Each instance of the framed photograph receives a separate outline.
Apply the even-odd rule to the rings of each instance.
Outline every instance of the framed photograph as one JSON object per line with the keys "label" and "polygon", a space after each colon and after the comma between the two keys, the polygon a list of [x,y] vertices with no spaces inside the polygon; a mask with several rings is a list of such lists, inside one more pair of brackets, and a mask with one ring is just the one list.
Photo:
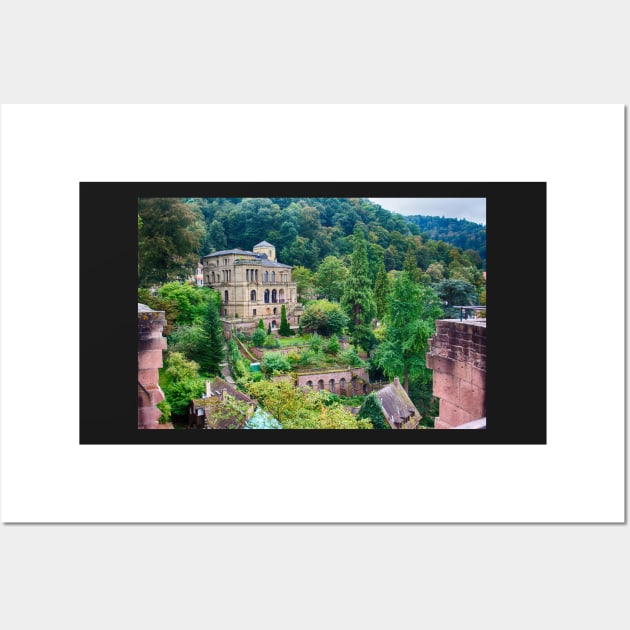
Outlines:
{"label": "framed photograph", "polygon": [[[205,182],[80,182],[81,285],[81,392],[80,441],[84,444],[546,444],[546,182]],[[107,345],[93,327],[105,296],[116,305],[107,319]],[[109,385],[107,408],[93,405],[93,380],[106,380]],[[516,218],[525,213],[535,227],[524,240],[511,238]],[[90,215],[104,216],[95,239]],[[522,389],[530,374],[536,374],[536,388]],[[518,351],[536,344],[536,354]],[[107,255],[114,242],[116,257]]]}

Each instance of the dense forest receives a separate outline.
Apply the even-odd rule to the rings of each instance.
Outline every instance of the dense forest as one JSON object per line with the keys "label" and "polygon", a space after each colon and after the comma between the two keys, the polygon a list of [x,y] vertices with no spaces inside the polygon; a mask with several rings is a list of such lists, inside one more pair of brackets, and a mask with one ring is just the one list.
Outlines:
{"label": "dense forest", "polygon": [[[168,347],[161,382],[168,399],[161,406],[165,416],[183,416],[188,400],[202,393],[205,378],[217,373],[226,353],[233,375],[244,390],[268,402],[282,396],[265,380],[250,374],[236,340],[231,339],[224,349],[219,314],[219,293],[207,287],[196,287],[191,279],[202,256],[217,250],[236,248],[250,250],[263,239],[275,245],[279,261],[293,266],[292,277],[305,310],[298,330],[290,330],[284,321],[279,336],[300,335],[292,343],[308,344],[308,350],[285,357],[273,351],[280,342],[277,335],[263,327],[250,335],[242,335],[238,342],[267,350],[261,365],[268,374],[329,365],[366,365],[373,380],[391,380],[397,375],[427,422],[436,412],[430,372],[425,366],[425,356],[436,318],[460,316],[454,305],[485,304],[485,228],[471,222],[423,217],[431,220],[420,224],[385,209],[363,198],[147,198],[138,200],[138,301],[166,312]],[[285,417],[283,427],[328,428],[366,428],[340,408],[340,402],[313,398],[310,417]],[[436,229],[439,240],[428,237]],[[343,349],[338,341],[352,344]],[[466,248],[453,244],[460,241]]]}
{"label": "dense forest", "polygon": [[415,215],[405,217],[405,220],[419,228],[421,236],[425,239],[440,240],[465,250],[473,250],[478,252],[485,264],[486,258],[486,226],[463,219],[432,216]]}
{"label": "dense forest", "polygon": [[[485,261],[485,227],[466,221],[429,217],[403,217],[365,199],[353,198],[191,198],[187,199],[144,199],[139,202],[139,213],[142,223],[139,236],[139,286],[146,286],[185,276],[200,257],[213,251],[236,247],[249,250],[258,242],[266,240],[275,245],[278,259],[284,263],[315,272],[327,257],[332,256],[347,262],[352,251],[352,236],[357,226],[363,230],[367,241],[368,273],[373,283],[383,263],[386,271],[402,270],[405,264],[417,267],[425,282],[436,282],[447,279],[461,279],[480,288]],[[442,235],[437,239],[430,237],[430,233],[437,230]],[[428,220],[420,226],[415,221],[421,218]]]}

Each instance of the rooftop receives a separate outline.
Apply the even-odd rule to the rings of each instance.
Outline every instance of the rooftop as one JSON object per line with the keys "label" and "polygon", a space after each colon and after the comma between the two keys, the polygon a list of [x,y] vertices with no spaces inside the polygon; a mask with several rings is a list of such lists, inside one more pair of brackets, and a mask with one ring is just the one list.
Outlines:
{"label": "rooftop", "polygon": [[387,420],[393,428],[399,428],[392,425],[394,422],[401,423],[409,421],[411,426],[416,426],[422,417],[419,412],[400,383],[397,377],[394,381],[385,387],[375,392],[376,397],[379,399],[385,416]]}

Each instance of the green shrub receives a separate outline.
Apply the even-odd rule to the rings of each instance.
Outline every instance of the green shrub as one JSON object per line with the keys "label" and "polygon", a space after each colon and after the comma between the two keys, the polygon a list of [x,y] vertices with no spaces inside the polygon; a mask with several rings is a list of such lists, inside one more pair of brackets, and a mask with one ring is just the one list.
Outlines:
{"label": "green shrub", "polygon": [[253,345],[259,348],[263,347],[264,344],[267,337],[267,335],[264,330],[259,327],[253,332],[252,337],[252,341]]}
{"label": "green shrub", "polygon": [[278,348],[280,347],[280,343],[276,336],[272,334],[268,334],[264,342],[263,347],[266,348]]}
{"label": "green shrub", "polygon": [[162,414],[159,419],[159,424],[164,424],[170,422],[171,415],[172,413],[171,406],[166,399],[157,404],[157,408],[161,411]]}
{"label": "green shrub", "polygon": [[337,360],[340,365],[356,367],[364,365],[364,362],[360,359],[354,346],[350,345],[345,349],[339,352],[337,356]]}
{"label": "green shrub", "polygon": [[338,354],[341,349],[341,346],[336,336],[330,337],[330,339],[326,347],[326,352],[329,354],[334,355]]}
{"label": "green shrub", "polygon": [[291,371],[291,364],[288,358],[282,352],[266,352],[263,357],[263,365],[266,372],[270,374],[277,373],[285,373]]}

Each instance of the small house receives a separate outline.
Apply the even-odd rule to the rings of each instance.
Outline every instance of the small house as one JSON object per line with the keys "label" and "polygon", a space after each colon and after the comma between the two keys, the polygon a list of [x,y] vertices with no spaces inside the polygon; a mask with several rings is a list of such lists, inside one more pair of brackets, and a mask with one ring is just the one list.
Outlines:
{"label": "small house", "polygon": [[212,381],[206,381],[206,390],[201,399],[192,399],[188,407],[188,426],[192,429],[243,429],[248,420],[253,416],[257,406],[257,402],[222,379],[217,377]]}

